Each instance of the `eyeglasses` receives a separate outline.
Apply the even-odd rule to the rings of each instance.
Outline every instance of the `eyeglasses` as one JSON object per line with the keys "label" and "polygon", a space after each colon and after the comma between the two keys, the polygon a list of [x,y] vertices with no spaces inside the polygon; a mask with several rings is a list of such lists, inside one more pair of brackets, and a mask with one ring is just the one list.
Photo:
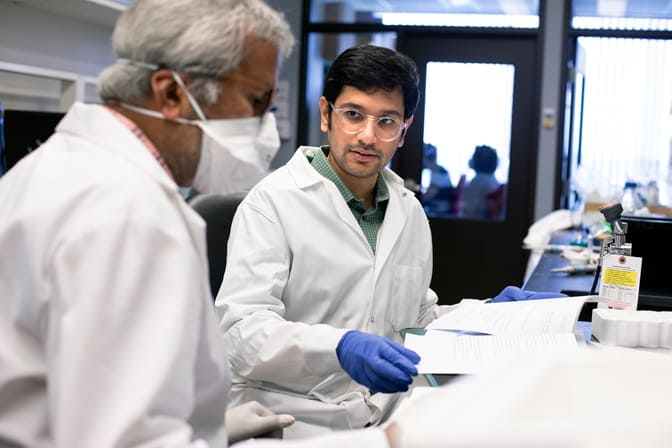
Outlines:
{"label": "eyeglasses", "polygon": [[273,96],[275,93],[275,87],[269,89],[267,84],[261,81],[257,80],[236,72],[229,72],[222,76],[223,79],[227,79],[244,84],[262,93],[251,98],[250,99],[255,116],[260,116],[270,109]]}
{"label": "eyeglasses", "polygon": [[[262,82],[237,72],[221,73],[205,69],[199,66],[188,66],[178,70],[192,76],[209,77],[216,78],[221,80],[228,79],[247,85],[252,88],[262,92],[249,100],[252,107],[254,116],[261,116],[271,107],[275,91],[275,87],[268,89],[269,86]],[[132,65],[154,71],[164,69],[170,70],[177,75],[178,71],[162,63],[158,64],[132,60],[119,57],[118,62]],[[185,88],[184,83],[178,80],[182,88]]]}
{"label": "eyeglasses", "polygon": [[271,108],[274,92],[275,94],[275,88],[267,89],[268,86],[261,82],[236,72],[231,72],[224,75],[224,77],[249,86],[264,93],[258,97],[254,97],[251,101],[255,116],[262,115]]}
{"label": "eyeglasses", "polygon": [[352,135],[360,133],[366,127],[366,120],[374,120],[374,134],[379,140],[387,142],[392,141],[398,138],[406,127],[406,123],[392,117],[384,115],[382,116],[376,116],[364,114],[355,109],[349,108],[336,108],[332,103],[328,103],[330,107],[336,114],[339,125],[344,132]]}
{"label": "eyeglasses", "polygon": [[269,89],[267,84],[258,80],[237,72],[228,72],[221,74],[214,74],[210,72],[202,72],[188,71],[187,73],[193,76],[215,77],[221,80],[231,80],[238,83],[243,84],[261,93],[253,95],[248,98],[253,110],[253,116],[262,116],[266,111],[270,110],[275,92],[275,87]]}

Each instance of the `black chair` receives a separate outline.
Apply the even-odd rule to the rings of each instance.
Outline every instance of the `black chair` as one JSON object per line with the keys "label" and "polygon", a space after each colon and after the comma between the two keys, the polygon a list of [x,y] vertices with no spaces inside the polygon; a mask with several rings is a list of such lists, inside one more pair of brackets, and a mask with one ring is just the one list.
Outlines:
{"label": "black chair", "polygon": [[245,196],[245,193],[236,193],[231,195],[197,194],[188,200],[189,204],[206,222],[206,232],[207,252],[209,267],[210,285],[213,298],[216,297],[222,281],[226,265],[227,245],[233,218],[238,206]]}

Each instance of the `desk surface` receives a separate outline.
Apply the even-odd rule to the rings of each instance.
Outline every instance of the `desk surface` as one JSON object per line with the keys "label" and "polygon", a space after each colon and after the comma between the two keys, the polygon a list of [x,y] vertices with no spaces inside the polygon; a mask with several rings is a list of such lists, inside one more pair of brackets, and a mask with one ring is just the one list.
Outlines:
{"label": "desk surface", "polygon": [[[566,290],[581,292],[588,294],[591,288],[594,277],[593,273],[571,275],[561,272],[551,272],[551,269],[566,266],[570,264],[568,260],[564,258],[558,253],[545,252],[540,258],[538,263],[523,287],[525,289],[537,291],[560,292]],[[570,230],[566,230],[553,233],[551,240],[551,244],[567,245],[576,235],[576,231]]]}
{"label": "desk surface", "polygon": [[[589,294],[594,278],[594,273],[573,275],[559,272],[551,272],[551,269],[565,266],[570,263],[558,253],[545,252],[522,288],[533,291],[562,292],[572,296]],[[638,309],[645,310],[663,310],[668,311],[672,310],[672,298],[660,297],[645,297],[639,296]],[[577,235],[575,230],[567,230],[553,233],[551,240],[551,244],[566,244]]]}
{"label": "desk surface", "polygon": [[593,273],[571,275],[561,272],[552,272],[551,269],[565,266],[570,263],[558,253],[544,253],[525,284],[523,288],[528,290],[537,291],[559,292],[564,291],[577,291],[577,294],[568,294],[571,295],[580,295],[579,292],[588,295],[592,285],[594,277]]}

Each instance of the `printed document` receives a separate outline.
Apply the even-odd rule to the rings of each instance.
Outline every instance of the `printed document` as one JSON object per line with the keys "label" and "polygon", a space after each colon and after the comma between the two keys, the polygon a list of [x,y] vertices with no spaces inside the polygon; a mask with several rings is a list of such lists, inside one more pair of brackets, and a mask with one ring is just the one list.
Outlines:
{"label": "printed document", "polygon": [[466,304],[455,309],[437,319],[429,325],[424,335],[405,334],[405,346],[417,352],[421,358],[418,368],[419,373],[448,374],[479,373],[484,369],[507,358],[533,356],[540,353],[562,353],[578,349],[574,329],[585,298],[574,297],[570,298],[549,299],[515,302]]}
{"label": "printed document", "polygon": [[572,333],[583,305],[588,296],[494,303],[484,303],[480,302],[464,304],[436,319],[427,326],[428,329],[447,329],[473,331],[492,334],[513,333]]}
{"label": "printed document", "polygon": [[551,351],[561,353],[576,350],[578,346],[574,334],[570,333],[546,334],[524,334],[487,335],[477,336],[460,334],[438,330],[428,330],[425,335],[407,334],[404,345],[420,355],[421,360],[417,366],[419,374],[471,374],[478,373],[504,359],[514,357],[524,357]]}

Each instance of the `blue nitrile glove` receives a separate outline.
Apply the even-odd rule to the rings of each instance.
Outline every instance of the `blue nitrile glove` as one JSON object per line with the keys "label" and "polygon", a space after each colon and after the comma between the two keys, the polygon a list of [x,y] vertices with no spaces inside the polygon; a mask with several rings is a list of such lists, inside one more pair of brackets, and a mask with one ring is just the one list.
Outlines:
{"label": "blue nitrile glove", "polygon": [[523,290],[514,286],[507,286],[496,296],[492,299],[492,303],[516,301],[533,300],[539,299],[567,297],[567,295],[559,292],[539,292]]}
{"label": "blue nitrile glove", "polygon": [[416,365],[420,360],[418,354],[389,339],[384,337],[355,330],[351,330],[343,335],[336,349],[338,359],[343,369],[357,382],[377,392],[392,393],[406,391],[414,376],[418,374]]}

